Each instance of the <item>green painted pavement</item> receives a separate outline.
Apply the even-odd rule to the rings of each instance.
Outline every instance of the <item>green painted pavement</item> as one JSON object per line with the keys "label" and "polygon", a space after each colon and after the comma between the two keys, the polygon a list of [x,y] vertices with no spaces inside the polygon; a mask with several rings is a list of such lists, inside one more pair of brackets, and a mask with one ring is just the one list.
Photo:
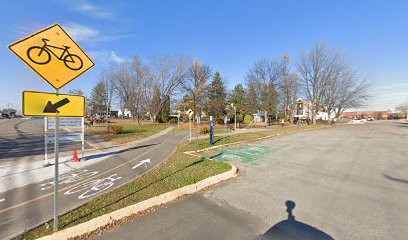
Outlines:
{"label": "green painted pavement", "polygon": [[243,162],[241,163],[255,164],[255,161],[273,152],[272,151],[269,147],[268,147],[260,145],[244,145],[244,146],[237,148],[221,149],[215,150],[211,156],[206,156],[210,159],[216,160],[219,161],[231,161],[233,160]]}

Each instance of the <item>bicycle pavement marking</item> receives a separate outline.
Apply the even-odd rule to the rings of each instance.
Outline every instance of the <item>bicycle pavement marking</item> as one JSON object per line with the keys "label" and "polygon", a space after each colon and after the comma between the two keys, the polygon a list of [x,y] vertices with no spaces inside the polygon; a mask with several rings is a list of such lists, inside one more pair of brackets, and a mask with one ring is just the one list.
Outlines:
{"label": "bicycle pavement marking", "polygon": [[[104,172],[102,172],[87,179],[67,187],[61,189],[60,188],[58,192],[62,192],[74,187],[78,186],[88,181],[96,178],[105,174],[113,171],[131,162],[135,161],[139,158],[145,155],[153,150],[177,136],[181,135],[183,133],[179,133],[174,136],[170,137],[161,144],[160,144],[132,159],[126,162],[115,167]],[[53,196],[54,192],[50,192],[52,193],[45,194],[36,198],[17,204],[4,209],[0,210],[0,214],[1,213],[20,207],[40,200],[50,196]]]}

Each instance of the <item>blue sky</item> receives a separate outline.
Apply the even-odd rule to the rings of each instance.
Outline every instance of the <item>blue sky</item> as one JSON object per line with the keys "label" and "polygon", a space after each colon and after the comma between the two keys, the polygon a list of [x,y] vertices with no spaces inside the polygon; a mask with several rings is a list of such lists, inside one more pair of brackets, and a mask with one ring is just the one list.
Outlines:
{"label": "blue sky", "polygon": [[95,62],[96,66],[60,91],[65,93],[72,89],[83,89],[87,96],[97,81],[98,75],[102,69],[110,64],[138,55],[143,58],[161,54],[185,54],[199,58],[201,62],[209,64],[214,71],[220,71],[221,75],[228,79],[228,89],[244,81],[244,76],[252,64],[260,57],[278,57],[288,52],[292,61],[296,61],[299,51],[310,49],[316,41],[325,42],[328,46],[340,49],[351,63],[358,69],[360,76],[374,82],[373,90],[374,102],[363,109],[370,110],[379,110],[392,109],[397,105],[408,100],[408,5],[408,1],[241,1],[209,1],[146,1],[96,1],[74,0],[67,1],[45,0],[27,1],[7,1],[2,4],[0,19],[0,73],[1,92],[0,99],[0,108],[11,106],[20,109],[22,90],[53,91],[53,89],[7,49],[9,44],[31,33],[55,23],[60,23]]}

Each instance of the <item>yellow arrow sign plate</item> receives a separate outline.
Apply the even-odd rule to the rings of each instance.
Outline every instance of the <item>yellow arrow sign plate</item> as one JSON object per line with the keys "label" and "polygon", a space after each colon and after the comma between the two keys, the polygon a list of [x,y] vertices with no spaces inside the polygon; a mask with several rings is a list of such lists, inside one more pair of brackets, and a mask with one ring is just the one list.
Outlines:
{"label": "yellow arrow sign plate", "polygon": [[73,80],[95,65],[92,61],[61,27],[60,25],[55,24],[47,28],[39,31],[10,45],[9,48],[14,53],[57,90]]}
{"label": "yellow arrow sign plate", "polygon": [[66,117],[84,117],[85,113],[85,96],[61,94],[41,92],[27,91],[23,91],[23,115],[27,116],[31,116]]}

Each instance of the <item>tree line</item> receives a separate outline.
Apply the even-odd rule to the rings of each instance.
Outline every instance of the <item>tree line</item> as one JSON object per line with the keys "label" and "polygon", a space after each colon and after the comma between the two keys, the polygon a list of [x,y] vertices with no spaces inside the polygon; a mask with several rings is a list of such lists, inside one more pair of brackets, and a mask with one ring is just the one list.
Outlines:
{"label": "tree line", "polygon": [[209,65],[201,63],[197,58],[192,61],[190,57],[185,55],[164,55],[144,60],[138,57],[111,66],[100,73],[97,85],[93,88],[89,105],[92,113],[103,113],[112,106],[114,101],[124,113],[125,109],[130,111],[134,120],[140,122],[146,114],[152,122],[167,121],[169,113],[171,108],[183,112],[191,108],[198,117],[202,114],[211,115],[216,119],[223,118],[225,114],[231,114],[235,105],[238,122],[259,111],[265,111],[281,118],[290,118],[298,98],[306,99],[311,105],[311,119],[315,124],[317,111],[325,111],[329,115],[334,112],[337,117],[347,109],[360,107],[366,104],[370,99],[369,90],[372,84],[365,80],[361,79],[354,67],[348,62],[340,52],[321,43],[316,43],[310,50],[302,52],[297,60],[292,61],[287,54],[278,58],[259,58],[248,70],[243,84],[239,83],[229,92],[227,88],[227,78],[217,71],[213,72]]}

